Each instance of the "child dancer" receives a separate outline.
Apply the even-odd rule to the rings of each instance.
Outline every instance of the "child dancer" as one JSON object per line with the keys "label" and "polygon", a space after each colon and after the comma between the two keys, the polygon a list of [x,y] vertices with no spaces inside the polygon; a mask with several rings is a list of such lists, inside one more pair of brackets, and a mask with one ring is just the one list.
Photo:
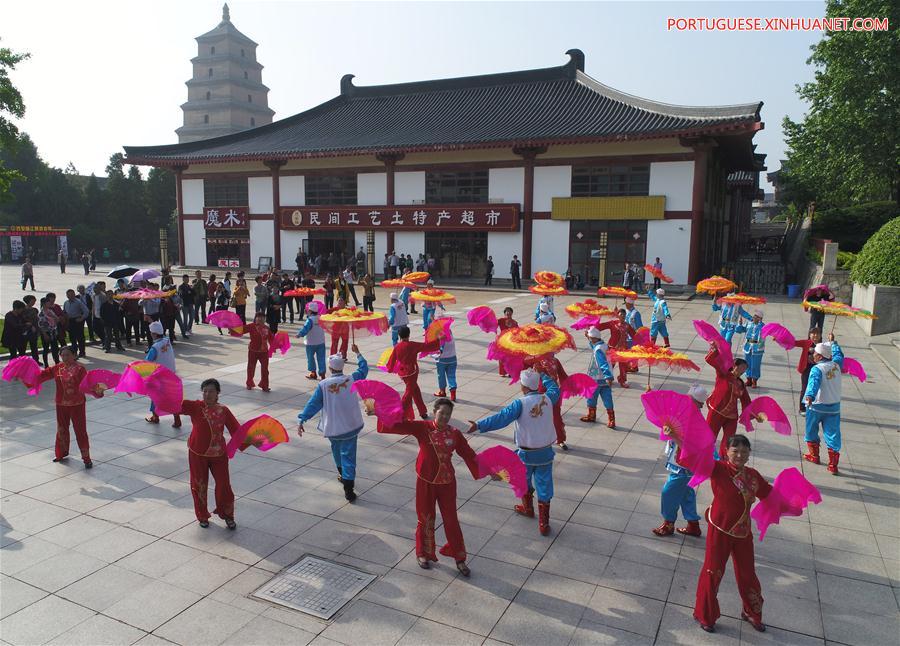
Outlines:
{"label": "child dancer", "polygon": [[763,312],[758,309],[754,311],[752,321],[746,325],[746,330],[744,348],[744,357],[748,364],[747,375],[747,386],[754,388],[758,387],[758,380],[761,375],[761,365],[765,349],[765,339],[761,336],[761,332],[763,325]]}
{"label": "child dancer", "polygon": [[388,317],[388,322],[391,328],[392,345],[396,346],[398,342],[400,329],[408,325],[408,317],[405,305],[399,298],[397,293],[390,293],[390,303]]}
{"label": "child dancer", "polygon": [[269,360],[269,343],[272,336],[271,330],[266,323],[266,315],[262,312],[256,312],[253,323],[243,327],[243,334],[250,334],[248,349],[246,386],[247,390],[252,390],[255,386],[254,380],[255,376],[256,364],[259,363],[261,375],[259,386],[265,392],[270,392],[269,383],[269,372],[268,368]]}
{"label": "child dancer", "polygon": [[662,288],[658,288],[655,292],[648,290],[648,295],[654,303],[651,316],[650,336],[655,345],[658,334],[662,336],[664,347],[670,347],[668,331],[667,330],[667,321],[672,320],[665,298],[665,292]]}
{"label": "child dancer", "polygon": [[414,419],[413,404],[416,406],[422,419],[427,419],[427,409],[424,403],[420,389],[417,382],[419,371],[417,358],[420,353],[429,353],[438,350],[443,339],[442,335],[430,342],[409,342],[410,332],[409,327],[403,326],[398,330],[399,342],[394,348],[386,364],[388,372],[396,373],[403,380],[406,387],[402,397],[405,419],[410,420]]}
{"label": "child dancer", "polygon": [[[514,312],[511,307],[506,307],[503,311],[504,316],[499,320],[498,335],[505,331],[512,328],[518,327],[518,323],[512,318]],[[498,362],[498,372],[501,377],[508,377],[509,375],[505,373],[502,362]]]}
{"label": "child dancer", "polygon": [[319,323],[319,304],[312,302],[307,305],[308,315],[306,322],[297,334],[297,338],[305,337],[305,346],[309,373],[306,379],[325,379],[326,374],[325,367],[325,334]]}
{"label": "child dancer", "polygon": [[601,331],[596,327],[591,327],[586,333],[592,352],[591,360],[588,370],[588,375],[594,378],[597,384],[596,388],[587,402],[588,410],[586,415],[580,419],[584,422],[592,423],[596,421],[596,411],[598,398],[604,403],[608,416],[608,428],[614,429],[616,425],[614,406],[611,386],[613,382],[613,373],[606,356],[608,347],[601,337]]}

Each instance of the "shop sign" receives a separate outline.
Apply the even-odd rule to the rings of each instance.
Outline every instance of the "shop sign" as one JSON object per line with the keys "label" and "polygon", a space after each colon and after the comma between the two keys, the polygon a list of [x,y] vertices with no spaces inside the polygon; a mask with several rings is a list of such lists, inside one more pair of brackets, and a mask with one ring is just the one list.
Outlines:
{"label": "shop sign", "polygon": [[47,237],[67,235],[71,229],[48,226],[26,225],[16,225],[0,228],[0,237],[24,236],[27,237]]}
{"label": "shop sign", "polygon": [[240,268],[240,260],[236,259],[219,258],[217,262],[217,266],[223,268]]}
{"label": "shop sign", "polygon": [[519,227],[519,206],[515,204],[467,204],[463,205],[363,206],[344,206],[283,207],[280,211],[281,229],[341,229],[396,231],[517,231]]}
{"label": "shop sign", "polygon": [[204,229],[249,229],[249,224],[248,207],[204,207]]}

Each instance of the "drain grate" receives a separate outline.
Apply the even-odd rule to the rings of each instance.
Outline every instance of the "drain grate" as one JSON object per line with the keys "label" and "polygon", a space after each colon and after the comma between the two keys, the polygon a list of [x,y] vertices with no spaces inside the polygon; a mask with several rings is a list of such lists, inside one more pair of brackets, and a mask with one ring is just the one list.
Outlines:
{"label": "drain grate", "polygon": [[252,596],[285,606],[326,620],[330,618],[373,580],[375,576],[350,567],[312,556],[305,556],[281,572],[256,591]]}

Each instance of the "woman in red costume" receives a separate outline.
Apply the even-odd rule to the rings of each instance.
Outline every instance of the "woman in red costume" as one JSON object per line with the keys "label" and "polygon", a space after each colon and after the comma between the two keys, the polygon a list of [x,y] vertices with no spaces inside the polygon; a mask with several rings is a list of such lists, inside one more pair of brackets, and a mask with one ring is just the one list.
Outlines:
{"label": "woman in red costume", "polygon": [[760,584],[755,572],[753,538],[750,522],[750,508],[754,501],[768,497],[772,487],[756,470],[746,466],[752,448],[746,436],[738,434],[728,438],[726,458],[716,461],[710,479],[714,499],[706,514],[708,525],[705,560],[698,581],[694,616],[705,632],[714,632],[716,621],[720,615],[717,593],[728,559],[732,558],[736,581],[743,607],[741,617],[752,625],[755,630],[763,633],[762,610],[763,601]]}
{"label": "woman in red costume", "polygon": [[[504,317],[498,320],[498,335],[509,329],[518,327],[517,321],[512,318],[514,313],[512,307],[506,307],[503,311]],[[498,361],[498,366],[499,376],[504,377],[510,376],[504,371],[503,363]]]}
{"label": "woman in red costume", "polygon": [[232,530],[236,528],[234,517],[234,495],[230,484],[229,469],[224,432],[226,427],[232,436],[239,430],[239,423],[228,408],[217,403],[221,387],[216,379],[206,379],[201,385],[203,400],[183,400],[181,413],[191,417],[192,427],[188,442],[191,492],[193,497],[195,513],[201,527],[208,528],[210,515],[207,505],[208,479],[210,471],[215,481],[215,495],[216,507],[213,513],[225,520],[227,527]]}
{"label": "woman in red costume", "polygon": [[257,363],[259,363],[261,375],[259,385],[264,392],[270,392],[269,383],[269,343],[273,335],[270,328],[266,323],[266,316],[264,312],[257,312],[252,323],[244,326],[242,333],[251,335],[248,348],[246,388],[251,391],[255,386],[254,381]]}
{"label": "woman in red costume", "polygon": [[[626,309],[619,309],[617,313],[617,319],[595,326],[600,330],[609,330],[611,335],[608,345],[610,349],[623,350],[628,350],[628,339],[634,336],[636,332],[634,328],[626,322]],[[622,388],[628,388],[627,375],[629,364],[625,362],[619,362],[618,366],[619,370],[619,376],[617,380]]]}
{"label": "woman in red costume", "polygon": [[92,468],[89,443],[86,427],[85,395],[79,390],[79,385],[88,372],[77,360],[76,356],[67,346],[59,351],[62,362],[41,371],[38,382],[42,383],[54,379],[56,386],[55,403],[56,407],[57,427],[54,462],[60,462],[66,459],[69,454],[70,439],[69,426],[71,422],[86,470]]}
{"label": "woman in red costume", "polygon": [[804,340],[795,341],[795,347],[801,348],[801,353],[798,361],[797,372],[801,374],[801,386],[800,395],[799,412],[802,416],[806,414],[806,404],[804,398],[808,382],[811,369],[815,363],[813,358],[815,346],[823,340],[820,328],[811,328],[808,333],[808,338]]}
{"label": "woman in red costume", "polygon": [[456,480],[452,457],[454,450],[464,460],[474,478],[479,479],[480,471],[476,456],[461,431],[449,425],[454,404],[448,398],[438,398],[433,405],[434,420],[404,422],[391,427],[386,427],[378,423],[378,433],[413,435],[420,445],[416,465],[416,510],[418,522],[415,533],[417,562],[422,569],[429,569],[431,561],[438,562],[435,550],[435,504],[440,507],[447,543],[439,549],[441,554],[454,558],[459,572],[468,577],[471,571],[466,564],[467,555],[462,533],[457,516],[457,501]]}
{"label": "woman in red costume", "polygon": [[435,340],[428,342],[409,342],[410,332],[408,326],[401,326],[398,332],[399,341],[392,351],[386,363],[386,368],[389,372],[396,373],[403,381],[406,387],[401,399],[403,404],[405,419],[410,420],[414,419],[413,405],[415,405],[422,419],[427,419],[427,410],[417,381],[419,373],[418,354],[438,352],[443,335],[441,332]]}
{"label": "woman in red costume", "polygon": [[706,356],[706,362],[716,370],[716,378],[713,392],[707,400],[708,413],[707,422],[716,438],[722,429],[723,435],[719,450],[720,457],[726,453],[728,439],[735,435],[739,416],[738,403],[744,408],[752,402],[741,377],[747,369],[747,362],[742,359],[736,359],[730,371],[723,371],[718,365],[719,352],[715,344],[710,342],[710,349]]}

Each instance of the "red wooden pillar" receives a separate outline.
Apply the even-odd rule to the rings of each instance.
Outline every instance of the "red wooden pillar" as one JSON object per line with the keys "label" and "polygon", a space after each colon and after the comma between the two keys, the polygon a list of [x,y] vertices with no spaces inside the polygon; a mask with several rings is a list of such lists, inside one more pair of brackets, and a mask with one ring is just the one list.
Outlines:
{"label": "red wooden pillar", "polygon": [[709,145],[694,145],[694,159],[691,222],[691,233],[690,237],[688,283],[693,284],[702,279],[701,273],[701,245],[703,230],[703,223],[705,208],[706,186]]}
{"label": "red wooden pillar", "polygon": [[183,210],[183,189],[182,185],[183,173],[187,166],[176,166],[171,169],[174,171],[176,180],[176,207],[178,215],[178,242],[179,266],[185,266],[184,213]]}
{"label": "red wooden pillar", "polygon": [[271,170],[273,199],[273,215],[274,237],[274,268],[283,269],[281,265],[281,248],[280,244],[281,238],[280,203],[280,184],[279,179],[280,173],[280,169],[285,163],[285,161],[266,161],[265,165]]}
{"label": "red wooden pillar", "polygon": [[[388,152],[376,154],[376,158],[385,164],[386,180],[386,205],[391,206],[395,205],[395,171],[396,163],[405,157],[405,153]],[[386,252],[391,253],[394,251],[395,239],[394,231],[388,229],[386,241]]]}
{"label": "red wooden pillar", "polygon": [[522,268],[521,278],[527,281],[531,278],[532,269],[531,265],[533,221],[534,173],[534,164],[536,156],[547,151],[547,146],[532,146],[528,147],[513,147],[513,152],[523,158],[524,170],[524,190],[521,215],[522,221],[522,252],[521,256]]}

